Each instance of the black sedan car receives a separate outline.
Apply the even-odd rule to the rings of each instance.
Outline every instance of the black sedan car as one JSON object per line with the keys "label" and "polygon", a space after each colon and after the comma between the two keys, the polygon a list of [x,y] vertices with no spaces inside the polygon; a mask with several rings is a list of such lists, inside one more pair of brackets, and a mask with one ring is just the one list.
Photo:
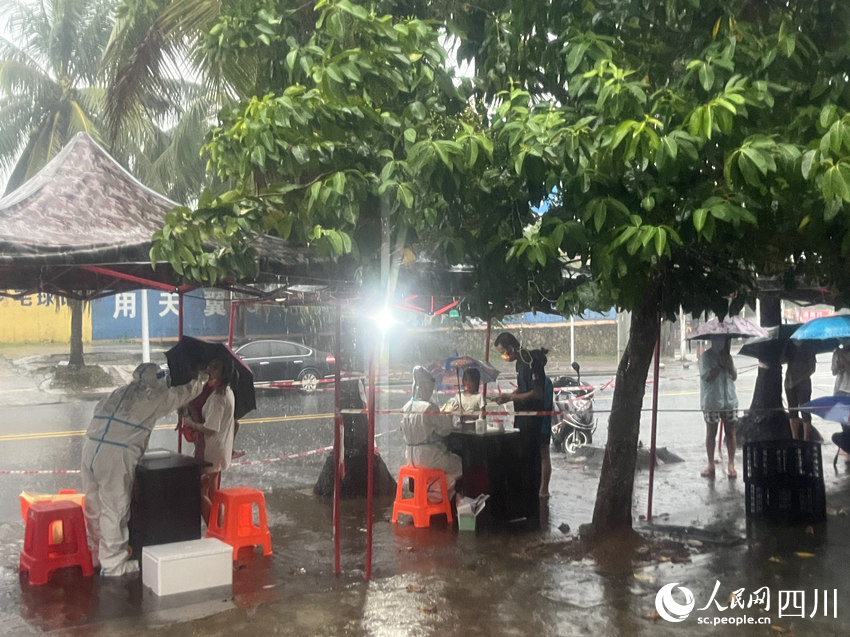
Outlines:
{"label": "black sedan car", "polygon": [[335,359],[333,355],[301,344],[282,340],[258,340],[244,344],[234,351],[253,372],[255,387],[299,387],[303,392],[314,392],[320,384],[333,382],[335,371]]}

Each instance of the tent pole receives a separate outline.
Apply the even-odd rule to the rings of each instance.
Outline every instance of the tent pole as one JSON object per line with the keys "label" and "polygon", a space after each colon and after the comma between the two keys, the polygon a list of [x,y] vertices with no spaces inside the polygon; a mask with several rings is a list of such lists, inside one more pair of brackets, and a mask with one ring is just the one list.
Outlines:
{"label": "tent pole", "polygon": [[228,340],[227,342],[228,346],[232,348],[233,341],[234,327],[236,307],[238,302],[231,299],[230,312],[229,326],[228,333]]}
{"label": "tent pole", "polygon": [[[178,341],[183,338],[184,324],[184,297],[182,292],[178,292]],[[182,433],[183,419],[182,415],[178,410],[177,438],[178,436],[177,445],[178,454],[182,452],[182,442],[183,438]]]}
{"label": "tent pole", "polygon": [[660,325],[661,321],[659,315],[658,322],[658,330],[654,353],[653,374],[652,414],[651,429],[650,457],[649,474],[648,498],[647,505],[647,521],[651,522],[652,518],[652,506],[654,482],[654,470],[656,462],[656,439],[657,425],[658,403],[658,396],[660,361]]}
{"label": "tent pole", "polygon": [[343,426],[343,418],[341,412],[341,374],[340,369],[341,325],[341,307],[338,303],[336,315],[334,354],[335,359],[334,394],[334,439],[333,443],[334,465],[333,518],[334,548],[334,573],[339,575],[341,571],[340,560],[340,492],[341,474],[344,467],[344,459],[341,449],[342,436],[344,435]]}
{"label": "tent pole", "polygon": [[[492,318],[488,315],[487,323],[485,333],[485,356],[484,358],[485,362],[489,362],[490,352],[490,346],[492,323]],[[483,385],[482,392],[486,406],[487,386],[486,381]],[[482,418],[486,418],[486,413],[482,413]]]}
{"label": "tent pole", "polygon": [[369,386],[368,395],[368,425],[367,448],[367,501],[366,524],[366,557],[365,576],[367,580],[371,579],[372,563],[373,492],[374,470],[375,409],[375,358],[373,346],[368,365]]}

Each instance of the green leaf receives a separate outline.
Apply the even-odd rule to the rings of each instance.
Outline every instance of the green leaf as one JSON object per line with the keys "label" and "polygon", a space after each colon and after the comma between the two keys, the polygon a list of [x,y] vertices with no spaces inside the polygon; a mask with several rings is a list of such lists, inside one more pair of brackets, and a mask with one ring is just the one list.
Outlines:
{"label": "green leaf", "polygon": [[345,191],[346,180],[346,176],[344,172],[338,170],[334,175],[332,179],[332,190],[340,195],[343,195]]}
{"label": "green leaf", "polygon": [[330,64],[332,65],[327,66],[325,70],[326,74],[334,81],[341,84],[345,82],[345,81],[337,66],[334,64]]}
{"label": "green leaf", "polygon": [[667,234],[664,229],[660,227],[656,229],[655,236],[655,251],[658,256],[662,256],[665,252],[667,248]]}
{"label": "green leaf", "polygon": [[521,152],[516,155],[514,162],[514,169],[517,175],[522,175],[522,170],[523,164],[526,154],[525,152]]}
{"label": "green leaf", "polygon": [[705,91],[710,91],[714,82],[714,71],[710,64],[704,64],[700,67],[699,74],[699,79],[702,86]]}
{"label": "green leaf", "polygon": [[699,208],[694,211],[693,218],[693,223],[695,228],[697,232],[701,233],[705,225],[708,214],[708,210],[705,208]]}
{"label": "green leaf", "polygon": [[404,139],[410,143],[415,143],[417,136],[415,129],[411,128],[407,128],[404,132]]}
{"label": "green leaf", "polygon": [[414,197],[413,193],[408,185],[404,183],[399,184],[397,191],[397,197],[402,204],[408,209],[412,209],[414,204]]}
{"label": "green leaf", "polygon": [[757,187],[761,187],[761,182],[758,169],[748,155],[742,152],[738,154],[738,167],[747,183],[752,186]]}

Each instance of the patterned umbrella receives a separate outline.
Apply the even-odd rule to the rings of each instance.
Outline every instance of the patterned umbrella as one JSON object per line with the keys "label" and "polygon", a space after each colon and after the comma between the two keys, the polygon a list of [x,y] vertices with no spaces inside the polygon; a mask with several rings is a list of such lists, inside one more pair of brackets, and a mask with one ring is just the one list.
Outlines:
{"label": "patterned umbrella", "polygon": [[498,378],[500,372],[491,363],[468,356],[456,356],[448,358],[442,365],[434,365],[429,369],[439,389],[453,389],[461,386],[462,372],[467,369],[477,369],[480,374],[482,384],[493,382]]}
{"label": "patterned umbrella", "polygon": [[727,336],[733,338],[740,338],[759,337],[766,338],[769,334],[767,330],[744,318],[739,316],[727,317],[721,322],[717,317],[699,325],[686,339],[690,340],[700,339],[707,340],[714,336]]}

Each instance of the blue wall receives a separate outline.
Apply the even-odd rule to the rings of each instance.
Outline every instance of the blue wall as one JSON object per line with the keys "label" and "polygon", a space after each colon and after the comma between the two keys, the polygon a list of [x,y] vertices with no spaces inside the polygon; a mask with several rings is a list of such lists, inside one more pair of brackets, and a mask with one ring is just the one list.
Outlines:
{"label": "blue wall", "polygon": [[[242,307],[237,314],[244,315],[245,335],[249,338],[290,335],[303,337],[305,333],[314,336],[333,327],[324,325],[322,314],[314,310],[307,312],[303,308],[278,306],[273,304],[249,304]],[[91,305],[92,340],[141,339],[141,291],[118,294],[93,301]],[[188,335],[226,339],[228,333],[230,316],[230,292],[218,289],[199,289],[184,295],[184,333]],[[178,294],[148,290],[147,295],[150,338],[156,339],[176,338],[178,334]]]}

